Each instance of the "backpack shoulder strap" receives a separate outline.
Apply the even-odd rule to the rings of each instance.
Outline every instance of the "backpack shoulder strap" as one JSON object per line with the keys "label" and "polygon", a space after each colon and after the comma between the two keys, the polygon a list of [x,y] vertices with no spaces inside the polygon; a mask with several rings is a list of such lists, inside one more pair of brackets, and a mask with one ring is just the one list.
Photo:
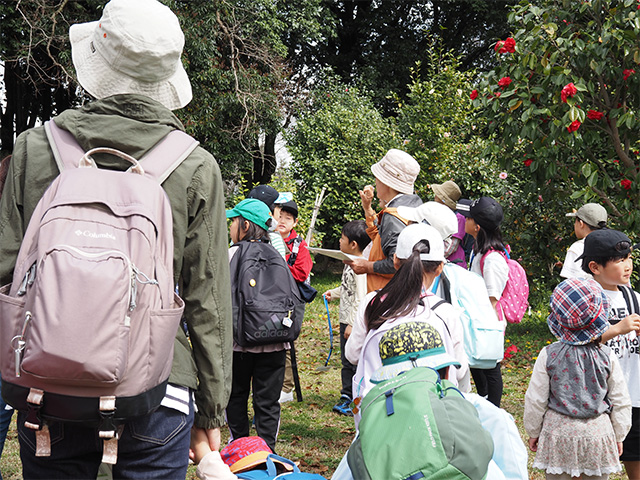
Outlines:
{"label": "backpack shoulder strap", "polygon": [[74,168],[78,166],[80,159],[84,156],[85,152],[83,148],[78,143],[71,133],[57,126],[53,119],[44,123],[45,132],[53,153],[57,165],[60,172],[67,168]]}
{"label": "backpack shoulder strap", "polygon": [[409,220],[404,218],[405,217],[400,216],[396,207],[385,207],[380,213],[379,220],[379,222],[383,215],[384,214],[388,214],[396,218],[402,222],[403,222],[405,226],[409,224],[410,222]]}
{"label": "backpack shoulder strap", "polygon": [[443,304],[448,303],[446,300],[441,299],[441,300],[434,304],[435,305],[430,305],[430,309],[442,322],[449,336],[450,337],[451,337],[451,333],[447,324],[442,317],[435,312],[436,309]]}
{"label": "backpack shoulder strap", "polygon": [[[451,303],[451,282],[450,282],[443,269],[443,271],[440,276],[440,281],[442,286],[442,290],[444,294],[444,301]],[[440,302],[436,305],[438,305],[443,302]],[[434,307],[432,309],[436,307],[434,305]]]}
{"label": "backpack shoulder strap", "polygon": [[630,287],[620,285],[618,288],[622,293],[626,303],[629,314],[636,313],[640,313],[640,306],[639,308],[637,297],[634,291]]}
{"label": "backpack shoulder strap", "polygon": [[291,248],[291,253],[287,262],[289,266],[293,266],[295,264],[300,246],[302,242],[302,237],[299,235],[293,239],[289,242],[288,241],[288,245],[292,245]]}
{"label": "backpack shoulder strap", "polygon": [[155,179],[162,184],[167,178],[192,152],[198,146],[199,142],[181,130],[173,130],[160,141],[140,159],[145,173]]}

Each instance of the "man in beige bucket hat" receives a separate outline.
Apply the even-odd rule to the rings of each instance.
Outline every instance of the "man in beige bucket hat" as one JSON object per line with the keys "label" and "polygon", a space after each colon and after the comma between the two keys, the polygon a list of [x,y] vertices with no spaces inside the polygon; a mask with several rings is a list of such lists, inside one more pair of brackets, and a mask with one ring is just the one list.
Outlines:
{"label": "man in beige bucket hat", "polygon": [[[192,423],[207,439],[213,451],[220,447],[220,427],[225,424],[224,410],[228,402],[231,383],[232,335],[230,286],[223,185],[219,168],[213,156],[197,146],[162,183],[171,205],[174,243],[173,271],[185,303],[184,316],[189,333],[189,340],[182,329],[177,332],[171,375],[162,405],[150,414],[137,417],[125,424],[118,441],[118,461],[113,467],[113,478],[186,478]],[[113,147],[139,159],[171,131],[185,129],[172,110],[184,107],[192,98],[190,82],[180,60],[185,40],[177,18],[171,10],[155,0],[113,0],[105,5],[100,21],[73,25],[70,30],[72,56],[79,83],[95,100],[80,108],[65,111],[53,119],[57,127],[74,137],[84,151],[94,147]],[[43,126],[23,132],[17,139],[9,173],[0,205],[0,275],[3,285],[10,283],[25,227],[45,190],[59,173]],[[103,451],[95,427],[49,422],[51,456],[37,456],[33,449],[35,432],[24,427],[25,419],[21,412],[18,420],[23,476],[27,478],[96,478]],[[94,156],[98,166],[124,170],[126,165],[113,156]]]}
{"label": "man in beige bucket hat", "polygon": [[367,232],[372,240],[372,245],[368,260],[361,258],[345,263],[349,264],[357,275],[367,273],[367,287],[369,292],[382,288],[388,282],[395,272],[393,260],[399,233],[410,222],[398,214],[397,210],[398,206],[416,207],[422,204],[420,197],[414,194],[414,184],[420,169],[418,162],[409,154],[401,150],[390,149],[381,160],[372,166],[371,170],[375,177],[375,191],[383,209],[377,215],[371,206],[374,192],[374,186],[368,185],[360,192],[367,228]]}

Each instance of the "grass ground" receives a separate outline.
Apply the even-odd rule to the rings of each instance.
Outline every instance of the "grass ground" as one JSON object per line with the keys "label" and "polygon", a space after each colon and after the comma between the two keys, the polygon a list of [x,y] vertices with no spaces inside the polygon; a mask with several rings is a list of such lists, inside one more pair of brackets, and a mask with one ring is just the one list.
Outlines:
{"label": "grass ground", "polygon": [[[317,472],[329,479],[356,434],[352,418],[341,416],[331,411],[338,399],[341,386],[338,313],[338,303],[328,304],[334,335],[334,345],[327,369],[320,369],[326,362],[330,347],[327,314],[320,295],[307,307],[302,333],[296,343],[298,363],[304,401],[282,404],[281,426],[276,453],[298,462],[303,471]],[[508,325],[505,347],[514,346],[516,350],[512,357],[503,362],[504,395],[502,401],[502,407],[513,415],[525,441],[526,436],[522,428],[524,396],[535,359],[541,348],[553,340],[546,324],[546,311],[543,307],[528,314],[520,325]],[[5,480],[15,480],[21,478],[17,436],[14,421],[8,436],[0,466],[0,471]],[[340,275],[327,273],[314,276],[313,285],[320,293],[339,284]],[[543,480],[544,476],[542,472],[530,470],[530,480]],[[195,467],[190,467],[187,479],[195,479]],[[612,475],[610,480],[621,480],[627,477]],[[223,441],[228,438],[227,432],[223,430]],[[530,453],[529,466],[534,459]]]}

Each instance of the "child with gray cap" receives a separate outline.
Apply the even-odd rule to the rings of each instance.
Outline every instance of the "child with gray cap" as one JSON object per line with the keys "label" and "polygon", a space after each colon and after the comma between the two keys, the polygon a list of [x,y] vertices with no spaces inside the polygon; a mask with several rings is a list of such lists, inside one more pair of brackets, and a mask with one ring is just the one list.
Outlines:
{"label": "child with gray cap", "polygon": [[587,203],[575,211],[566,214],[567,217],[574,217],[574,232],[578,240],[571,245],[568,250],[560,274],[564,278],[592,278],[591,274],[584,271],[581,267],[581,263],[578,259],[582,254],[584,250],[584,240],[591,232],[606,227],[607,219],[607,210],[602,206],[595,203]]}

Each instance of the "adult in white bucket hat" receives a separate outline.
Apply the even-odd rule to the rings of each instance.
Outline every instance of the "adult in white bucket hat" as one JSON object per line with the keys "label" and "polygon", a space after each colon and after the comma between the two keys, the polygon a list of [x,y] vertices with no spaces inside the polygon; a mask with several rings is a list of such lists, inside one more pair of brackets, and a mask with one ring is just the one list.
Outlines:
{"label": "adult in white bucket hat", "polygon": [[[3,285],[10,284],[24,231],[38,202],[59,171],[46,132],[57,131],[85,151],[95,147],[113,147],[139,159],[170,132],[185,129],[172,111],[186,105],[192,97],[190,83],[180,61],[184,40],[177,17],[165,6],[155,0],[113,0],[106,4],[100,20],[72,26],[70,30],[72,56],[80,85],[95,99],[80,108],[66,110],[52,120],[54,124],[30,129],[17,138],[0,208],[0,277]],[[173,270],[185,305],[184,316],[190,336],[190,342],[182,329],[177,332],[171,374],[162,406],[125,424],[118,441],[117,463],[113,465],[113,478],[186,478],[192,424],[204,434],[212,450],[219,450],[221,426],[225,424],[224,411],[229,397],[231,381],[232,335],[230,288],[223,186],[219,168],[213,156],[200,147],[195,147],[161,183],[170,202],[173,221]],[[50,456],[41,456],[33,450],[42,434],[25,427],[25,414],[21,412],[17,418],[24,478],[96,478],[103,453],[103,443],[97,437],[96,428],[49,421]],[[107,154],[94,155],[98,167],[126,170],[125,161]],[[144,168],[152,171],[153,166],[148,164]]]}
{"label": "adult in white bucket hat", "polygon": [[375,192],[381,204],[382,209],[377,215],[371,206],[374,193],[374,187],[368,184],[360,193],[367,226],[367,232],[372,240],[371,249],[368,259],[360,258],[346,263],[350,265],[357,275],[367,273],[367,288],[369,292],[380,289],[387,284],[395,272],[393,257],[396,250],[397,237],[401,230],[409,223],[408,219],[402,217],[398,212],[399,206],[416,207],[422,204],[420,197],[414,194],[414,184],[421,168],[418,163],[409,153],[396,149],[390,149],[383,158],[372,166],[371,170],[375,178]]}

